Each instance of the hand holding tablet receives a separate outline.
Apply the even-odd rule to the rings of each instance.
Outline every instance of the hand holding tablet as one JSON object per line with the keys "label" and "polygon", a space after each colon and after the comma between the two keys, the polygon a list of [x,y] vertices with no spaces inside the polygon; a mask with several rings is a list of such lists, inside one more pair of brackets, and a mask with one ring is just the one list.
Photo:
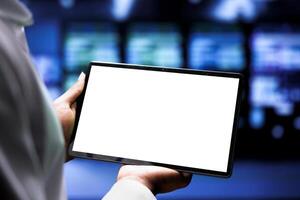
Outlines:
{"label": "hand holding tablet", "polygon": [[84,91],[78,102],[76,119],[73,136],[70,147],[70,154],[74,156],[132,164],[148,164],[162,166],[188,172],[224,176],[230,176],[232,168],[233,149],[236,131],[241,89],[241,78],[240,74],[175,69],[133,65],[92,62],[90,66],[87,75]]}

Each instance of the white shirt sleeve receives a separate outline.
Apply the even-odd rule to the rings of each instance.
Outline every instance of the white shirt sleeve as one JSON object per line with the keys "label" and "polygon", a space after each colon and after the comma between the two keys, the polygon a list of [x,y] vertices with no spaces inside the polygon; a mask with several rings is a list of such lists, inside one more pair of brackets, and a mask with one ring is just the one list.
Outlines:
{"label": "white shirt sleeve", "polygon": [[108,193],[106,194],[102,200],[156,200],[155,196],[152,193],[148,188],[141,183],[137,181],[128,179],[124,179],[116,182]]}
{"label": "white shirt sleeve", "polygon": [[0,199],[31,200],[65,200],[66,198],[63,176],[64,148],[64,140],[61,126],[51,106],[51,102],[46,96],[44,87],[36,74],[28,51],[22,24],[13,21],[13,19],[9,20],[1,15],[2,5],[1,3],[0,10],[0,115]]}

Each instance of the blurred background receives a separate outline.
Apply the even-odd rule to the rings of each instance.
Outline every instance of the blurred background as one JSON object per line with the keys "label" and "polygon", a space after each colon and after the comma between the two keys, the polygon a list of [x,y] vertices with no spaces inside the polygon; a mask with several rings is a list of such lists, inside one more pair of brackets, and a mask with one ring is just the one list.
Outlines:
{"label": "blurred background", "polygon": [[[22,0],[33,13],[35,21],[34,25],[26,29],[27,38],[36,69],[45,83],[52,98],[56,98],[72,85],[91,60],[153,65],[182,68],[239,72],[245,76],[243,100],[235,156],[236,160],[232,179],[227,180],[209,177],[195,176],[189,188],[157,197],[161,199],[283,199],[300,198],[300,52],[300,1],[292,0],[148,0]],[[99,199],[113,183],[119,166],[114,164],[76,159],[65,165],[67,187],[69,199]]]}

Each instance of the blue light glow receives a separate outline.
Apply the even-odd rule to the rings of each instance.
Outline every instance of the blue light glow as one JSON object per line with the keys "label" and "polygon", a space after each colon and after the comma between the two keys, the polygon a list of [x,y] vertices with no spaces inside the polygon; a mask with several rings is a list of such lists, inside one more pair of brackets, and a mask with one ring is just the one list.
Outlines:
{"label": "blue light glow", "polygon": [[300,115],[298,118],[297,116],[294,120],[294,125],[295,129],[300,130]]}
{"label": "blue light glow", "polygon": [[278,78],[270,76],[254,76],[250,81],[250,102],[256,106],[274,106],[278,104],[278,102],[282,102],[283,100],[277,89],[279,86],[279,82]]}
{"label": "blue light glow", "polygon": [[300,33],[278,33],[256,33],[252,42],[253,55],[253,60],[254,70],[259,72],[260,71],[266,71],[270,72],[278,70],[293,71],[297,69],[300,70]]}
{"label": "blue light glow", "polygon": [[134,0],[114,0],[113,3],[113,8],[112,12],[114,17],[118,20],[121,21],[125,20],[128,16],[131,8],[134,2]]}
{"label": "blue light glow", "polygon": [[62,7],[69,9],[70,8],[74,6],[75,2],[75,0],[59,0],[60,3]]}
{"label": "blue light glow", "polygon": [[252,128],[258,129],[262,128],[265,122],[265,115],[263,109],[259,108],[254,108],[250,111],[249,122]]}
{"label": "blue light glow", "polygon": [[283,116],[291,116],[295,110],[296,103],[300,102],[300,88],[299,81],[300,63],[298,58],[300,57],[300,32],[290,32],[285,29],[278,28],[274,30],[274,28],[270,29],[269,25],[268,26],[260,27],[254,32],[251,47],[253,56],[252,57],[252,63],[250,83],[250,101],[253,107],[273,108],[276,115]]}
{"label": "blue light glow", "polygon": [[275,125],[277,126],[274,126],[272,130],[272,134],[273,138],[277,139],[281,139],[283,137],[284,133],[284,127],[280,125]]}
{"label": "blue light glow", "polygon": [[59,59],[58,56],[47,54],[43,54],[39,55],[34,55],[32,56],[35,67],[42,80],[43,80],[46,85],[50,85],[57,84],[61,81],[62,74],[62,70],[59,63]]}
{"label": "blue light glow", "polygon": [[249,95],[252,106],[265,107],[270,107],[274,108],[276,113],[279,115],[286,116],[292,114],[293,110],[293,103],[288,99],[286,94],[280,87],[280,75],[276,76],[268,76],[258,75],[253,77],[250,81],[250,95]]}
{"label": "blue light glow", "polygon": [[222,0],[216,7],[213,13],[213,16],[217,19],[223,21],[235,21],[241,18],[244,20],[249,21],[255,18],[257,12],[255,4],[255,2],[251,0]]}

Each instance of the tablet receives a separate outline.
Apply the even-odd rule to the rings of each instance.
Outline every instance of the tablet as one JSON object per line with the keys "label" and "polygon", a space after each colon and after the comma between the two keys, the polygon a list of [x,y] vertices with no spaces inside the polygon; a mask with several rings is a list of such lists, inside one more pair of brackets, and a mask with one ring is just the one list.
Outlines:
{"label": "tablet", "polygon": [[234,144],[238,121],[238,113],[241,96],[241,74],[231,73],[168,68],[125,64],[92,62],[88,68],[84,90],[78,101],[74,131],[69,149],[71,156],[130,164],[154,165],[172,168],[181,171],[228,177],[232,171]]}

